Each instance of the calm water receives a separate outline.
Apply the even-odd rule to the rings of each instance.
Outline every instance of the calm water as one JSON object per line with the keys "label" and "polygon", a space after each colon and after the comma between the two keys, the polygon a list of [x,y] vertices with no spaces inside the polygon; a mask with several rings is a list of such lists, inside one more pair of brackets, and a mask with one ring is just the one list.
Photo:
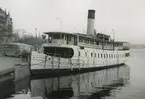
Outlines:
{"label": "calm water", "polygon": [[29,77],[26,78],[16,82],[10,81],[5,82],[0,84],[0,99],[145,99],[145,83],[144,85],[145,79],[145,49],[140,49],[142,50],[132,50],[131,52],[131,56],[127,63],[124,66],[107,69],[102,70],[93,72],[89,72],[75,75],[59,77],[52,78],[32,79]]}

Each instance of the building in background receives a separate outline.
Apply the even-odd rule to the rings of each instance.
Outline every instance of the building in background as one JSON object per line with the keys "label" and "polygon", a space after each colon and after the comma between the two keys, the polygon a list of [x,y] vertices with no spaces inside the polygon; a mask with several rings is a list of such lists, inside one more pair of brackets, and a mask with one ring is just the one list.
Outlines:
{"label": "building in background", "polygon": [[8,42],[11,42],[13,28],[13,24],[12,19],[10,16],[10,13],[5,10],[4,10],[0,8],[0,44]]}

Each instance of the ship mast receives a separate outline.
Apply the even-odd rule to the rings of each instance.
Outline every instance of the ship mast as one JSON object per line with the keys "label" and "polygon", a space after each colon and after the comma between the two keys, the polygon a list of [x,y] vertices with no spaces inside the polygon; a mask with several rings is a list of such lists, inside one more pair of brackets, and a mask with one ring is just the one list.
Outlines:
{"label": "ship mast", "polygon": [[114,47],[115,38],[115,34],[114,29],[112,29],[113,33],[113,51],[114,49],[115,45]]}

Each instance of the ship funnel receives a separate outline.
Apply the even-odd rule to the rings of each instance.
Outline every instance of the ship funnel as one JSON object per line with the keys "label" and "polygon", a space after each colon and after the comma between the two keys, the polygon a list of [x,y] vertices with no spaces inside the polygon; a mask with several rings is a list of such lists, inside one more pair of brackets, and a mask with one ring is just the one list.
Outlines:
{"label": "ship funnel", "polygon": [[95,15],[95,10],[88,10],[88,17],[87,30],[87,35],[94,35],[94,29]]}

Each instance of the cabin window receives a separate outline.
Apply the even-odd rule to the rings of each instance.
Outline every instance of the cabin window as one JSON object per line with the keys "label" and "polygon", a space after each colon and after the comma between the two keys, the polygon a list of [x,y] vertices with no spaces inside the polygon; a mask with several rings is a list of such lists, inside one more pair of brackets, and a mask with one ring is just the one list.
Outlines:
{"label": "cabin window", "polygon": [[104,57],[105,59],[105,55],[104,53]]}
{"label": "cabin window", "polygon": [[102,53],[101,55],[101,59],[103,57]]}
{"label": "cabin window", "polygon": [[99,42],[97,40],[96,44],[99,45]]}
{"label": "cabin window", "polygon": [[79,42],[83,43],[83,38],[81,37],[79,37]]}
{"label": "cabin window", "polygon": [[89,43],[89,38],[87,41],[88,45]]}
{"label": "cabin window", "polygon": [[64,38],[65,36],[65,40],[67,40],[67,36],[65,34]]}
{"label": "cabin window", "polygon": [[91,57],[93,57],[93,53],[91,53]]}
{"label": "cabin window", "polygon": [[44,54],[46,54],[52,56],[60,57],[65,58],[72,58],[74,54],[74,52],[72,48],[60,47],[44,47]]}
{"label": "cabin window", "polygon": [[91,44],[94,44],[94,40],[91,40]]}
{"label": "cabin window", "polygon": [[84,47],[82,46],[80,46],[80,49],[84,49]]}
{"label": "cabin window", "polygon": [[53,34],[53,39],[60,39],[60,38],[62,34]]}
{"label": "cabin window", "polygon": [[130,53],[125,53],[125,56],[128,57],[130,56]]}
{"label": "cabin window", "polygon": [[98,54],[98,59],[99,57],[99,52]]}
{"label": "cabin window", "polygon": [[78,41],[77,43],[77,37],[75,35],[74,40],[74,45],[77,45]]}

